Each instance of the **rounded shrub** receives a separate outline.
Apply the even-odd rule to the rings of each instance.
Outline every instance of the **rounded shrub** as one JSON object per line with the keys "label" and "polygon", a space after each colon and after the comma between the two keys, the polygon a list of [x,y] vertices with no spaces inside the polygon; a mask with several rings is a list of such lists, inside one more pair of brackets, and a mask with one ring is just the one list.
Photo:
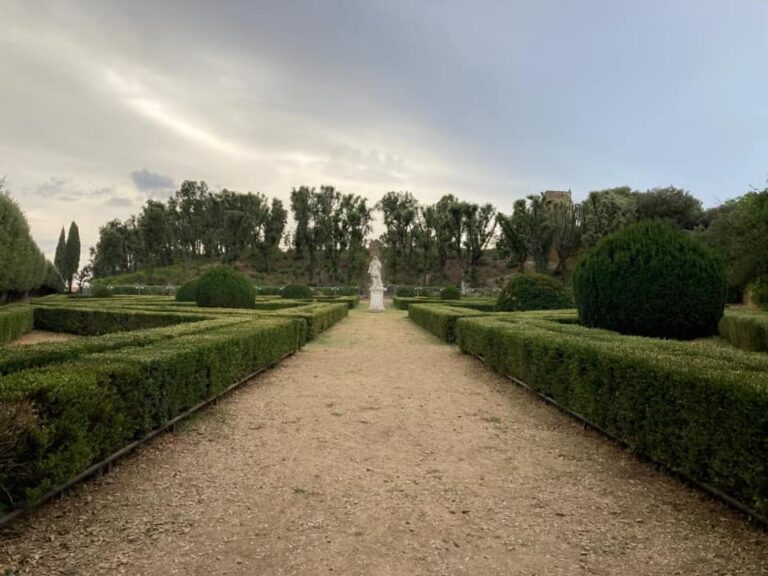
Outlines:
{"label": "rounded shrub", "polygon": [[440,295],[441,300],[456,300],[461,298],[461,292],[459,288],[453,285],[448,285],[441,290]]}
{"label": "rounded shrub", "polygon": [[558,309],[573,307],[573,303],[562,283],[553,277],[544,274],[534,273],[526,273],[512,277],[500,292],[496,304],[496,311],[515,311]]}
{"label": "rounded shrub", "polygon": [[202,307],[243,308],[253,308],[255,305],[256,289],[245,276],[231,268],[225,267],[217,267],[209,270],[199,279],[197,286],[196,303]]}
{"label": "rounded shrub", "polygon": [[280,294],[282,298],[291,299],[307,299],[312,298],[313,294],[311,288],[304,284],[288,284],[282,289]]}
{"label": "rounded shrub", "polygon": [[194,279],[189,281],[179,287],[176,292],[175,296],[175,300],[181,302],[197,302],[197,295],[199,278]]}
{"label": "rounded shrub", "polygon": [[724,263],[702,243],[685,235],[670,225],[656,221],[646,221],[629,226],[605,238],[577,264],[573,279],[574,293],[581,323],[587,326],[604,328],[626,334],[679,339],[691,339],[716,334],[718,322],[723,314],[726,292],[726,281]]}
{"label": "rounded shrub", "polygon": [[417,296],[417,292],[415,288],[407,286],[401,286],[396,289],[395,295],[399,297],[413,297]]}

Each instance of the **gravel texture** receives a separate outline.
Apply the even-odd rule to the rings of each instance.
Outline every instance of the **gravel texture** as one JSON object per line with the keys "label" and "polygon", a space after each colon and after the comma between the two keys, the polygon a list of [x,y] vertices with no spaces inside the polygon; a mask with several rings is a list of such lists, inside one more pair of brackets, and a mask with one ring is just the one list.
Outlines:
{"label": "gravel texture", "polygon": [[436,340],[395,310],[371,315],[362,308],[300,352],[182,426],[176,433],[163,435],[122,461],[110,474],[84,484],[6,529],[0,537],[0,573],[57,575],[273,575],[296,574],[409,575],[750,575],[768,574],[768,535],[726,507],[632,457],[624,450],[486,369],[481,363]]}

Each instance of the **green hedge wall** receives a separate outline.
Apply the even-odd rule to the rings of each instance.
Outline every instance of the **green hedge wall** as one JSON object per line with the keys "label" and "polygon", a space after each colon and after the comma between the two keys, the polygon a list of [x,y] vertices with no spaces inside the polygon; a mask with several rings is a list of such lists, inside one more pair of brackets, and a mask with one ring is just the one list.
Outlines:
{"label": "green hedge wall", "polygon": [[349,309],[346,304],[319,304],[319,303],[269,313],[276,317],[299,318],[303,319],[307,325],[307,339],[311,340],[315,338],[322,332],[329,328],[347,316]]}
{"label": "green hedge wall", "polygon": [[32,308],[27,305],[10,305],[0,308],[0,345],[16,339],[33,329],[34,325],[34,317]]}
{"label": "green hedge wall", "polygon": [[519,314],[498,318],[461,318],[456,323],[457,342],[464,351],[482,356],[494,370],[519,379],[626,442],[633,450],[674,470],[713,486],[760,514],[768,511],[768,356],[736,350],[706,341],[684,342],[619,335],[613,332],[582,327],[566,317],[551,316]]}
{"label": "green hedge wall", "polygon": [[205,319],[199,322],[186,323],[159,328],[116,333],[95,337],[79,337],[64,341],[54,342],[45,342],[33,345],[0,348],[0,375],[6,374],[30,368],[72,361],[87,354],[122,348],[150,346],[160,341],[203,332],[250,321],[252,319],[239,317]]}
{"label": "green hedge wall", "polygon": [[455,339],[455,329],[456,321],[460,318],[482,316],[488,314],[476,310],[435,304],[411,304],[408,309],[408,314],[409,318],[436,336],[448,343],[453,343]]}
{"label": "green hedge wall", "polygon": [[34,503],[49,491],[75,477],[93,464],[187,409],[218,393],[227,386],[295,351],[305,338],[306,326],[301,320],[261,319],[167,340],[139,349],[127,349],[83,356],[76,361],[16,372],[0,378],[0,404],[7,406],[31,406],[33,417],[18,433],[12,452],[5,456],[0,472],[0,511],[24,502]]}
{"label": "green hedge wall", "polygon": [[37,328],[50,331],[92,336],[124,331],[152,328],[202,320],[205,316],[179,313],[148,312],[139,310],[130,310],[110,309],[106,307],[97,308],[75,307],[58,307],[34,306],[34,324]]}
{"label": "green hedge wall", "polygon": [[753,311],[738,311],[726,310],[726,311],[718,326],[720,336],[736,347],[748,351],[768,352],[768,313]]}
{"label": "green hedge wall", "polygon": [[486,312],[493,312],[496,308],[496,300],[489,298],[466,298],[458,300],[441,300],[440,298],[416,297],[400,297],[394,296],[393,303],[397,309],[408,310],[410,304],[437,304],[471,309]]}

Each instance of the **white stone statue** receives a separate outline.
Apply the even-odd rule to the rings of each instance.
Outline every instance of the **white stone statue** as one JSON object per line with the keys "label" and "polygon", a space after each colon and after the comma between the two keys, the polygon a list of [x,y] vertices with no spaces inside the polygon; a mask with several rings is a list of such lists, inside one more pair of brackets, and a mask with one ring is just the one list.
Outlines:
{"label": "white stone statue", "polygon": [[384,288],[381,276],[381,270],[382,266],[377,256],[374,256],[369,266],[368,272],[371,278],[369,311],[381,312],[385,310],[384,303]]}

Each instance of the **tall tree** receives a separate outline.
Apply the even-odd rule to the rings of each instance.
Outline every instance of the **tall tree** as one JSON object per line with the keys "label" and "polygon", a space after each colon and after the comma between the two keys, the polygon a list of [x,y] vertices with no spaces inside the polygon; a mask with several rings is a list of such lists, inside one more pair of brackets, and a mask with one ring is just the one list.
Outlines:
{"label": "tall tree", "polygon": [[581,209],[583,221],[583,241],[589,247],[594,246],[599,240],[636,220],[636,196],[628,186],[590,192],[587,198],[581,205]]}
{"label": "tall tree", "polygon": [[70,225],[66,240],[65,251],[65,269],[62,273],[67,283],[68,291],[72,293],[73,282],[73,278],[79,267],[80,259],[81,246],[79,234],[79,230],[77,224],[73,221]]}
{"label": "tall tree", "polygon": [[642,193],[635,193],[636,215],[638,220],[651,219],[662,219],[670,221],[682,229],[692,229],[702,221],[703,213],[701,201],[697,199],[685,190],[671,186],[663,188],[655,188]]}
{"label": "tall tree", "polygon": [[488,203],[481,206],[474,204],[466,204],[464,212],[465,243],[467,258],[467,262],[471,275],[475,277],[482,260],[484,252],[494,236],[497,223],[496,216],[496,209]]}
{"label": "tall tree", "polygon": [[399,274],[407,271],[410,267],[413,250],[413,229],[416,219],[418,207],[418,202],[409,191],[399,192],[391,191],[384,195],[381,200],[377,203],[376,208],[382,211],[386,230],[383,236],[385,255],[389,266],[390,278],[396,282],[399,278]]}
{"label": "tall tree", "polygon": [[64,226],[62,227],[55,252],[54,261],[54,265],[59,272],[63,276],[64,272],[66,269],[66,239]]}
{"label": "tall tree", "polygon": [[514,202],[512,215],[507,216],[498,212],[497,219],[501,233],[497,244],[497,248],[504,257],[508,258],[511,266],[516,267],[522,272],[529,255],[525,232],[527,213],[526,199],[521,199]]}
{"label": "tall tree", "polygon": [[138,227],[142,243],[142,252],[141,257],[144,265],[148,271],[148,278],[151,282],[154,270],[157,265],[165,263],[163,259],[167,246],[167,224],[165,207],[162,202],[148,200],[143,208],[138,220]]}
{"label": "tall tree", "polygon": [[581,207],[570,202],[555,202],[549,206],[549,216],[552,228],[552,246],[555,250],[558,257],[558,263],[555,269],[555,274],[567,275],[567,261],[577,254],[582,244],[582,228]]}

